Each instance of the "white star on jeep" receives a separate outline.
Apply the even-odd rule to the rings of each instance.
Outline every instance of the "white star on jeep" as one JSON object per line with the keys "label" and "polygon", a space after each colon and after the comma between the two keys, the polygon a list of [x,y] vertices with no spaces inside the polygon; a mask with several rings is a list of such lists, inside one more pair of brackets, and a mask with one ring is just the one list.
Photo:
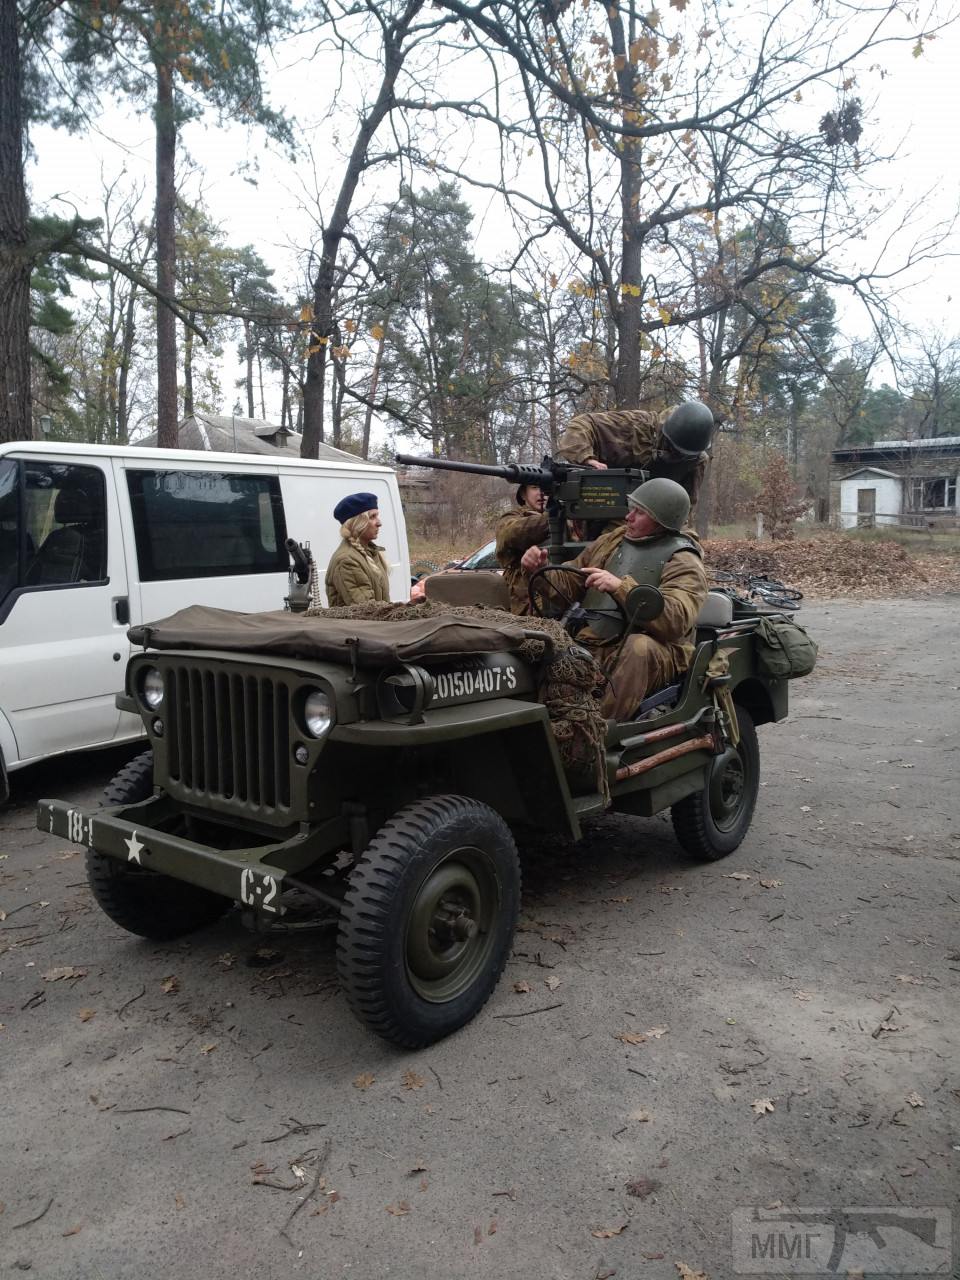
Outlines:
{"label": "white star on jeep", "polygon": [[140,855],[145,848],[142,842],[138,841],[135,829],[132,836],[124,841],[128,849],[128,861],[137,863],[142,866]]}

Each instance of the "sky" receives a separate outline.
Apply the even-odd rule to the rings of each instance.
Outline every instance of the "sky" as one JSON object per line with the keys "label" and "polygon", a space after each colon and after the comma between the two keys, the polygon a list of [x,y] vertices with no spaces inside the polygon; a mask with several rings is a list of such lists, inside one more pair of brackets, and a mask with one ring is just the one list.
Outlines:
{"label": "sky", "polygon": [[[294,162],[267,144],[261,132],[218,126],[211,120],[187,125],[182,138],[195,171],[187,186],[194,196],[201,181],[204,201],[232,244],[251,244],[274,269],[277,289],[290,297],[301,284],[303,251],[317,239],[317,220],[311,197],[318,184],[339,182],[340,159],[329,141],[329,125],[311,129],[310,104],[324,102],[324,90],[336,86],[336,66],[329,58],[303,56],[303,47],[282,52],[282,61],[266,72],[273,102],[289,107],[313,153]],[[950,217],[960,205],[960,168],[956,161],[956,139],[960,122],[960,25],[959,21],[925,46],[922,57],[912,57],[909,44],[883,51],[882,72],[866,124],[868,135],[892,158],[875,177],[900,211],[923,196],[921,221],[925,224]],[[120,100],[106,105],[93,130],[78,138],[47,127],[35,128],[29,176],[34,208],[47,204],[88,217],[98,215],[103,181],[136,181],[144,187],[143,214],[148,217],[153,196],[153,129],[149,111],[132,114]],[[902,278],[901,314],[921,333],[938,327],[949,335],[960,334],[960,233],[954,234],[946,255]],[[494,263],[511,233],[494,200],[465,188],[464,196],[475,208],[476,253]],[[866,332],[867,324],[858,306],[837,293],[839,325],[851,335]],[[868,258],[877,254],[889,227],[865,222],[860,248]],[[240,367],[228,362],[223,373],[226,411],[230,411]],[[279,413],[279,394],[268,407],[268,413]],[[381,198],[395,194],[395,177]],[[349,85],[340,90],[349,107]],[[479,145],[475,139],[446,145]],[[470,156],[475,168],[483,155]]]}

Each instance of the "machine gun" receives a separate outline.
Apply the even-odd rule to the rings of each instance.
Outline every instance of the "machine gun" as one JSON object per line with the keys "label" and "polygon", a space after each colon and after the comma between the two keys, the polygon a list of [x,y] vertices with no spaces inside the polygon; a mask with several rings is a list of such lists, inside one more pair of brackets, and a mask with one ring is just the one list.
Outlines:
{"label": "machine gun", "polygon": [[545,457],[541,465],[510,463],[500,466],[396,454],[395,459],[399,464],[498,477],[518,486],[536,485],[547,495],[547,511],[549,526],[548,560],[553,564],[562,563],[569,558],[570,549],[565,540],[566,520],[606,523],[625,519],[628,510],[627,495],[648,478],[648,472],[635,468],[614,468],[599,470]]}

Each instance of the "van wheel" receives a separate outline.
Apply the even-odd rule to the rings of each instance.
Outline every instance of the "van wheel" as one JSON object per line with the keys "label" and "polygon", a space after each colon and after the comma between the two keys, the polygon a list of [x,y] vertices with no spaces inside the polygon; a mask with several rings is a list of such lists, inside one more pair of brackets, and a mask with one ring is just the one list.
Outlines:
{"label": "van wheel", "polygon": [[[194,931],[216,921],[230,908],[230,902],[219,895],[139,866],[132,866],[87,848],[86,867],[89,886],[99,906],[110,919],[130,933],[153,940],[168,940]],[[132,804],[148,799],[153,792],[153,758],[150,750],[128,763],[107,786],[103,795],[103,804],[111,806]]]}
{"label": "van wheel", "polygon": [[675,803],[671,809],[674,831],[681,846],[691,857],[711,861],[718,860],[733,852],[744,840],[751,823],[759,788],[759,745],[752,717],[741,705],[736,706],[741,739],[737,748],[728,748],[711,761],[703,789]]}
{"label": "van wheel", "polygon": [[519,910],[521,875],[516,847],[509,828],[491,807],[466,797],[444,794],[405,806],[379,830],[352,870],[340,923],[338,939],[338,971],[352,1010],[372,1031],[402,1048],[421,1048],[451,1033],[470,1021],[486,1003],[506,964]]}

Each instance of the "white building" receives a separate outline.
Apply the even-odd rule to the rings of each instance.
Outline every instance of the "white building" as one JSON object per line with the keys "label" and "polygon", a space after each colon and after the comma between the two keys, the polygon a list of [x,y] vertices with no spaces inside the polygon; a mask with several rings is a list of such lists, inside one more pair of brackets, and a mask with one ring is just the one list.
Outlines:
{"label": "white building", "polygon": [[868,446],[835,449],[831,466],[830,505],[833,520],[843,528],[901,525],[926,527],[958,523],[958,474],[960,470],[960,436],[924,439],[880,441]]}

